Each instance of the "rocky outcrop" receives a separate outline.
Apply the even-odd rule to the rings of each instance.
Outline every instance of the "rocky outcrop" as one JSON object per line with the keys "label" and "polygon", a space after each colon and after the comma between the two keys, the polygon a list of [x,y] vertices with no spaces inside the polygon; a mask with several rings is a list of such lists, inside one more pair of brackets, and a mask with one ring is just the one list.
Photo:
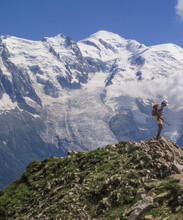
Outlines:
{"label": "rocky outcrop", "polygon": [[9,186],[0,192],[0,215],[8,219],[67,219],[85,220],[92,219],[112,219],[119,220],[124,219],[128,220],[151,219],[162,219],[161,216],[178,218],[181,214],[183,209],[183,186],[180,180],[182,176],[182,161],[183,153],[182,149],[168,139],[163,137],[158,141],[154,138],[148,141],[142,141],[138,142],[130,141],[121,141],[117,144],[109,145],[104,148],[99,148],[90,152],[69,152],[66,158],[51,157],[42,161],[34,161],[28,166],[26,171],[22,176]]}

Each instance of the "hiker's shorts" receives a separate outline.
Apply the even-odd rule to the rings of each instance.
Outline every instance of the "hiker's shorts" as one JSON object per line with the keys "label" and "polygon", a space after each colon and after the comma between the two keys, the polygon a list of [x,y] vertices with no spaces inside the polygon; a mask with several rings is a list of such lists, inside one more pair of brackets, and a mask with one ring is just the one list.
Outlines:
{"label": "hiker's shorts", "polygon": [[159,124],[163,125],[163,120],[161,119],[157,116],[154,117],[157,124],[159,125]]}

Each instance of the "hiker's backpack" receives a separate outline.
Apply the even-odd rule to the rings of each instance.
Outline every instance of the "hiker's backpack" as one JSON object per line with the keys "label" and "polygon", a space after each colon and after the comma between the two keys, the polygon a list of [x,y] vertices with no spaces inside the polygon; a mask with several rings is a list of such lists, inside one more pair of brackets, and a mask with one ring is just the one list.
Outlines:
{"label": "hiker's backpack", "polygon": [[155,104],[153,105],[152,114],[151,112],[152,116],[156,116],[157,114],[157,109],[159,104]]}

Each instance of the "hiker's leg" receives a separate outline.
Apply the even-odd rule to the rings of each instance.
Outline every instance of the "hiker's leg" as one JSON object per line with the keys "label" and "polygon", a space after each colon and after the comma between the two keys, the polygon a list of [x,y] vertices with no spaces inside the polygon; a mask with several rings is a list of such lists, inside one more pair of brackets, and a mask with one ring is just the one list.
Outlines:
{"label": "hiker's leg", "polygon": [[163,125],[162,124],[158,124],[158,132],[159,136],[163,127]]}
{"label": "hiker's leg", "polygon": [[157,116],[155,116],[155,120],[158,126],[158,129],[156,139],[159,139],[160,134],[163,127],[163,120],[162,120]]}
{"label": "hiker's leg", "polygon": [[160,135],[161,131],[163,127],[163,125],[162,124],[158,124],[158,130],[156,138],[158,139]]}

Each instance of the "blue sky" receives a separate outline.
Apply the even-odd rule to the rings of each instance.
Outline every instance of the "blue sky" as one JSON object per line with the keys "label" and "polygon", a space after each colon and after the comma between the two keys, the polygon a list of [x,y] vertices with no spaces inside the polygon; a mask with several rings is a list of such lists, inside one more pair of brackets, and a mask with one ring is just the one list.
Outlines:
{"label": "blue sky", "polygon": [[107,30],[118,34],[127,39],[134,39],[148,46],[165,43],[173,43],[183,47],[183,0],[0,0],[0,35],[10,35],[33,40],[40,40],[44,37],[48,36],[49,37],[62,33],[71,37],[76,41],[83,39],[100,30]]}

